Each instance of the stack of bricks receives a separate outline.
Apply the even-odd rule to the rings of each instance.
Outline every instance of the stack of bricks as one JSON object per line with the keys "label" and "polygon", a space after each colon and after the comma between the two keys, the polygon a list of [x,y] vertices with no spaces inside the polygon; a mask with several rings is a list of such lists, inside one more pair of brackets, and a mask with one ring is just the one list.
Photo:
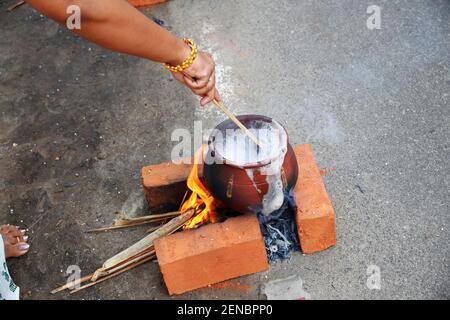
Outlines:
{"label": "stack of bricks", "polygon": [[[189,174],[192,168],[192,164],[175,164],[171,162],[143,167],[141,171],[141,176],[144,189],[144,194],[149,206],[149,208],[152,212],[177,210],[187,190],[186,181]],[[202,166],[199,170],[199,175],[202,176]]]}
{"label": "stack of bricks", "polygon": [[322,177],[309,144],[295,146],[294,151],[296,156],[299,169],[298,179],[294,191],[295,202],[297,207],[296,218],[296,222],[298,231],[300,246],[303,253],[315,253],[326,249],[336,244],[335,219],[334,210],[325,188]]}
{"label": "stack of bricks", "polygon": [[[258,221],[254,215],[245,215],[228,219],[222,223],[210,224],[197,229],[180,232],[159,239],[154,243],[158,260],[166,285],[170,294],[179,294],[229,279],[269,269],[263,240]],[[335,222],[334,211],[326,190],[312,151],[310,145],[299,145],[294,148],[299,168],[298,180],[294,190],[296,206],[296,220],[300,245],[302,253],[315,253],[326,249],[336,244]],[[178,207],[186,191],[185,183],[192,165],[176,165],[172,163],[158,164],[142,168],[142,179],[145,195],[151,210],[161,210],[166,203]]]}
{"label": "stack of bricks", "polygon": [[176,233],[156,240],[154,244],[158,260],[169,294],[180,294],[195,289],[241,276],[268,270],[268,260],[258,221],[255,215],[246,215],[227,219],[226,222],[206,225],[199,228]]}

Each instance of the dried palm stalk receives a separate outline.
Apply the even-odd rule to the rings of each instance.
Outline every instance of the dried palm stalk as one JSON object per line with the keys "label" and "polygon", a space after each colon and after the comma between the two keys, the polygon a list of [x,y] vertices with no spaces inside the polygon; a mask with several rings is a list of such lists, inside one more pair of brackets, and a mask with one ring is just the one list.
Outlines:
{"label": "dried palm stalk", "polygon": [[106,261],[101,268],[97,269],[93,276],[91,280],[95,281],[108,269],[116,266],[129,258],[134,256],[147,249],[153,245],[153,241],[161,237],[169,234],[177,230],[189,220],[195,214],[195,210],[191,209],[180,215],[174,218],[160,228],[151,233],[130,247],[124,250]]}
{"label": "dried palm stalk", "polygon": [[10,12],[14,10],[20,6],[26,3],[25,2],[25,1],[20,0],[18,1],[17,1],[13,4],[8,7],[7,10],[8,11]]}
{"label": "dried palm stalk", "polygon": [[182,213],[178,213],[178,216],[174,218],[130,247],[124,250],[106,261],[101,268],[98,269],[92,274],[66,284],[52,291],[53,294],[64,290],[73,288],[75,286],[90,280],[92,283],[83,286],[77,289],[70,291],[73,293],[92,286],[103,281],[111,278],[135,267],[156,257],[153,242],[160,237],[168,235],[174,232],[180,228],[189,220],[194,216],[196,210],[192,209]]}
{"label": "dried palm stalk", "polygon": [[114,277],[129,270],[149,261],[150,261],[156,258],[156,256],[154,253],[144,258],[129,265],[127,267],[110,274],[95,281],[91,282],[90,283],[75,289],[69,292],[72,294],[82,290],[93,286],[104,281]]}
{"label": "dried palm stalk", "polygon": [[85,232],[89,233],[106,231],[125,228],[132,227],[152,223],[164,221],[169,219],[180,215],[181,213],[180,211],[171,212],[160,214],[156,214],[139,217],[134,218],[130,218],[126,217],[116,220],[112,226],[95,229],[89,230]]}

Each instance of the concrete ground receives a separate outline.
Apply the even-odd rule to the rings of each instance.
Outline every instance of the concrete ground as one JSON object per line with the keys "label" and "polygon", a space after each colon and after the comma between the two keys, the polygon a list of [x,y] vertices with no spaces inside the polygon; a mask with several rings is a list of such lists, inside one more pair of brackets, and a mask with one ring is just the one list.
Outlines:
{"label": "concrete ground", "polygon": [[[314,255],[294,254],[291,260],[271,265],[270,271],[241,278],[218,287],[198,290],[175,298],[199,299],[212,298],[224,299],[265,298],[261,287],[270,280],[299,276],[306,291],[315,299],[450,299],[450,238],[449,234],[450,146],[450,50],[449,27],[450,3],[444,0],[426,1],[351,0],[343,1],[249,1],[174,0],[143,11],[146,15],[159,18],[177,35],[195,37],[201,49],[211,51],[217,60],[218,86],[227,105],[237,113],[256,113],[273,117],[286,125],[292,144],[311,143],[320,167],[329,170],[324,180],[336,211],[338,243],[336,247]],[[30,228],[31,251],[25,256],[8,262],[13,278],[20,285],[23,299],[169,299],[157,263],[149,263],[98,286],[71,296],[66,293],[50,296],[49,291],[65,281],[66,267],[79,264],[84,274],[91,272],[109,257],[143,237],[145,228],[99,234],[85,234],[86,229],[110,225],[119,209],[134,214],[143,214],[139,169],[145,165],[169,160],[172,147],[171,134],[176,127],[192,130],[194,120],[202,120],[204,128],[211,128],[225,117],[212,107],[199,110],[196,98],[174,81],[159,64],[110,52],[80,39],[26,6],[6,12],[13,0],[1,0],[0,8],[0,221]],[[369,30],[366,25],[368,5],[381,6],[381,30]],[[381,290],[370,290],[366,285],[371,264],[380,267]]]}

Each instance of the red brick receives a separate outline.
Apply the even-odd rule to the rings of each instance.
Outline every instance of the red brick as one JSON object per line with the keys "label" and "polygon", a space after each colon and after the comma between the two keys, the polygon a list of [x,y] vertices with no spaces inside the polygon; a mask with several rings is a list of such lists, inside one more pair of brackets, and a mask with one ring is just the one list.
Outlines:
{"label": "red brick", "polygon": [[178,294],[237,277],[263,271],[268,269],[268,264],[266,252],[258,221],[255,215],[246,215],[228,219],[224,222],[206,225],[196,229],[188,230],[157,239],[154,243],[157,257],[169,294]]}
{"label": "red brick", "polygon": [[309,144],[297,145],[294,149],[299,169],[298,179],[294,191],[297,208],[296,219],[299,236],[300,246],[303,253],[312,253],[324,250],[336,244],[335,218],[333,207],[325,188],[320,171],[315,161],[313,153]]}
{"label": "red brick", "polygon": [[168,1],[166,0],[129,0],[127,1],[133,5],[133,6],[138,7],[143,7],[152,5]]}
{"label": "red brick", "polygon": [[[154,212],[158,211],[177,210],[180,206],[187,189],[186,182],[188,176],[192,168],[192,164],[175,164],[171,162],[164,163],[143,167],[141,171],[141,175],[144,192],[145,197],[149,205],[150,210]],[[202,166],[199,170],[199,174],[202,175]]]}

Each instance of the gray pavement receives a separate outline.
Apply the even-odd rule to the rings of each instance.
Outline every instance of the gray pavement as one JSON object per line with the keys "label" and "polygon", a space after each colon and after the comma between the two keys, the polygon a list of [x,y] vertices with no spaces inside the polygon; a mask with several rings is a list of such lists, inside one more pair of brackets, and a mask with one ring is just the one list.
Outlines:
{"label": "gray pavement", "polygon": [[[228,299],[264,298],[262,287],[271,280],[297,276],[303,280],[303,288],[315,299],[450,299],[450,236],[449,230],[450,134],[450,50],[450,1],[368,1],[364,0],[344,1],[240,1],[174,0],[143,11],[146,15],[160,18],[173,33],[195,38],[200,48],[212,52],[217,60],[218,84],[225,103],[238,114],[255,113],[273,117],[286,126],[292,143],[311,143],[320,166],[329,172],[324,178],[336,212],[338,244],[335,248],[313,255],[294,254],[290,260],[272,265],[268,272],[241,278],[226,286],[198,290],[175,298],[200,299]],[[30,227],[31,250],[27,256],[8,262],[12,275],[21,288],[23,299],[169,299],[157,263],[149,263],[96,287],[71,296],[65,293],[52,296],[49,291],[65,280],[65,270],[70,265],[80,265],[84,274],[91,272],[106,259],[143,236],[145,228],[94,235],[83,233],[87,229],[110,224],[119,210],[140,214],[143,206],[139,169],[144,165],[170,160],[171,132],[178,127],[192,130],[194,120],[202,120],[204,128],[210,128],[225,118],[216,109],[197,109],[197,99],[171,79],[162,67],[154,63],[104,50],[77,37],[25,6],[8,13],[5,8],[13,1],[1,0],[0,7],[0,221]],[[381,6],[381,30],[369,30],[366,25],[368,5]],[[368,268],[373,265],[380,267],[381,290],[371,290],[366,286]]]}

